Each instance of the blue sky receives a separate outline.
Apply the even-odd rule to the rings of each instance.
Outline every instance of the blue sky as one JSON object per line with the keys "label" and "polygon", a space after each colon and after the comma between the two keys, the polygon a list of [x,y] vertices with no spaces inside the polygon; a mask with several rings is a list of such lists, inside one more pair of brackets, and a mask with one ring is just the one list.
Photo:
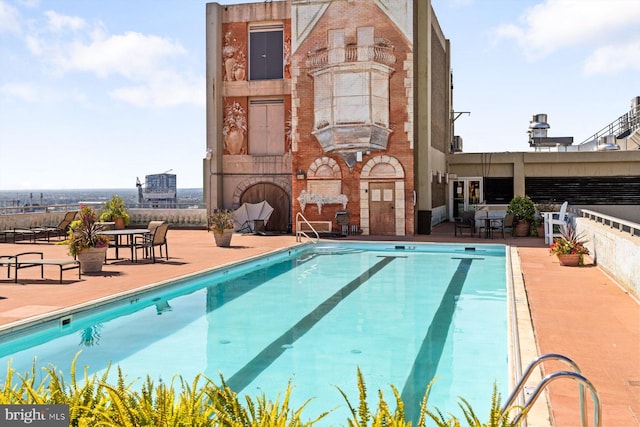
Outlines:
{"label": "blue sky", "polygon": [[[202,159],[205,154],[205,8],[204,0],[85,0],[0,0],[0,189],[133,188],[137,176],[173,170],[181,188],[202,186]],[[640,94],[640,0],[431,0],[445,36],[451,40],[455,111],[470,111],[455,121],[456,134],[463,137],[465,152],[500,151],[529,151],[526,130],[533,114],[546,113],[549,117],[549,136],[573,136],[577,144],[629,110],[631,98]]]}

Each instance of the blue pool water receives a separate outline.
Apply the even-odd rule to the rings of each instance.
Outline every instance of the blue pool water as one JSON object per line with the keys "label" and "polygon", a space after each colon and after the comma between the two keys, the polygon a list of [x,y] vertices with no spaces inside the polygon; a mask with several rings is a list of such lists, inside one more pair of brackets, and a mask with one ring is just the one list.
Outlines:
{"label": "blue pool water", "polygon": [[299,247],[185,279],[94,308],[83,310],[0,338],[0,367],[10,361],[17,372],[28,372],[36,356],[39,367],[52,363],[66,373],[75,354],[81,349],[78,366],[89,366],[89,374],[105,369],[109,363],[120,366],[129,379],[150,377],[168,382],[175,373],[189,380],[200,372],[218,382],[220,372],[230,387],[238,393],[258,396],[263,392],[272,399],[285,390],[290,378],[294,386],[292,404],[297,408],[310,397],[314,398],[302,414],[309,418],[337,407],[320,425],[346,425],[347,407],[336,386],[349,394],[353,406],[358,405],[357,367],[363,372],[372,408],[378,403],[377,390],[381,388],[388,403],[394,401],[390,385],[394,385],[402,394],[408,416],[414,418],[428,382],[436,376],[428,404],[456,414],[458,395],[468,400],[481,419],[487,414],[494,382],[503,396],[507,393],[508,356],[505,247],[501,245],[478,245],[474,247],[426,244],[345,242],[323,243],[307,248]]}

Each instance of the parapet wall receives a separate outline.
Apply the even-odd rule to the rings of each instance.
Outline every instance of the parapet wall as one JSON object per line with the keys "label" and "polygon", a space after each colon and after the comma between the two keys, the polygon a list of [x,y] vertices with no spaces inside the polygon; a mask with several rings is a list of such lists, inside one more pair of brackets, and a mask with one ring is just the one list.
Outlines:
{"label": "parapet wall", "polygon": [[[206,228],[207,222],[207,213],[206,209],[155,209],[131,208],[127,210],[130,216],[130,222],[129,227],[140,227],[145,226],[152,220],[163,220],[175,228]],[[17,214],[0,215],[0,230],[12,230],[15,228],[26,228],[42,226],[56,226],[61,222],[65,215],[65,211],[53,212],[21,213]]]}
{"label": "parapet wall", "polygon": [[625,289],[637,298],[640,296],[640,236],[634,235],[626,231],[622,231],[589,218],[581,217],[575,217],[576,230],[584,235],[588,241],[587,246],[597,265],[614,277]]}

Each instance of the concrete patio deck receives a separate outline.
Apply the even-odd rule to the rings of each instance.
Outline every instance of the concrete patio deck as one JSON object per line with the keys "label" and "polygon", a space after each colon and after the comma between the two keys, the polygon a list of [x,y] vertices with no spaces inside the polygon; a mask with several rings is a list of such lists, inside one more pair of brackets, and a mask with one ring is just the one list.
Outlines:
{"label": "concrete patio deck", "polygon": [[[402,239],[388,238],[383,240],[405,240],[439,242],[480,242],[505,243],[517,248],[539,354],[560,353],[574,360],[598,391],[602,405],[602,427],[640,426],[640,305],[637,299],[627,293],[609,276],[588,261],[583,268],[562,267],[549,253],[541,238],[513,238],[488,240],[475,237],[454,237],[452,225],[447,223],[433,228],[431,234]],[[170,260],[153,264],[149,262],[133,263],[128,260],[109,260],[102,273],[83,275],[80,281],[75,271],[64,272],[63,283],[59,285],[57,269],[45,270],[45,279],[41,279],[37,268],[21,270],[18,285],[6,277],[6,269],[0,269],[0,328],[6,329],[37,316],[42,316],[69,307],[174,278],[183,276],[295,244],[295,237],[290,235],[265,236],[247,235],[234,235],[231,248],[217,248],[212,235],[203,230],[170,229],[168,235]],[[580,426],[577,383],[570,381],[556,381],[549,388],[552,426]],[[0,256],[29,251],[43,251],[48,258],[66,258],[66,247],[50,243],[0,243]],[[549,362],[543,366],[546,372],[566,369],[565,365]],[[590,398],[588,400],[590,426],[593,422]],[[353,239],[381,240],[370,236],[358,236]]]}

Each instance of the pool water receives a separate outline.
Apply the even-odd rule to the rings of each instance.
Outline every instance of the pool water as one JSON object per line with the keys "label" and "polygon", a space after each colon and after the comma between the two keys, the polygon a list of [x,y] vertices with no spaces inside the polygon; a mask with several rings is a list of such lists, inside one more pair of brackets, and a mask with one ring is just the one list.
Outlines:
{"label": "pool water", "polygon": [[293,382],[292,407],[296,408],[313,396],[302,415],[310,419],[325,411],[338,408],[318,425],[346,425],[347,407],[336,386],[347,393],[353,406],[358,405],[357,368],[361,368],[372,408],[377,407],[377,390],[382,389],[386,400],[393,406],[392,384],[401,392],[408,418],[414,419],[428,382],[435,377],[428,404],[455,414],[459,395],[468,400],[480,418],[487,415],[494,382],[503,396],[507,393],[508,357],[505,247],[501,245],[479,245],[472,247],[450,245],[346,242],[338,244],[325,242],[306,249],[296,248],[166,285],[161,289],[135,294],[101,307],[76,313],[27,330],[0,337],[0,364],[11,364],[19,373],[29,371],[35,357],[40,367],[51,363],[66,372],[74,355],[81,349],[78,366],[89,366],[89,373],[104,371],[108,364],[119,365],[129,380],[149,376],[155,380],[169,381],[175,373],[189,380],[200,372],[219,383],[219,372],[235,392],[257,396],[264,392],[271,400],[285,391],[289,380]]}

